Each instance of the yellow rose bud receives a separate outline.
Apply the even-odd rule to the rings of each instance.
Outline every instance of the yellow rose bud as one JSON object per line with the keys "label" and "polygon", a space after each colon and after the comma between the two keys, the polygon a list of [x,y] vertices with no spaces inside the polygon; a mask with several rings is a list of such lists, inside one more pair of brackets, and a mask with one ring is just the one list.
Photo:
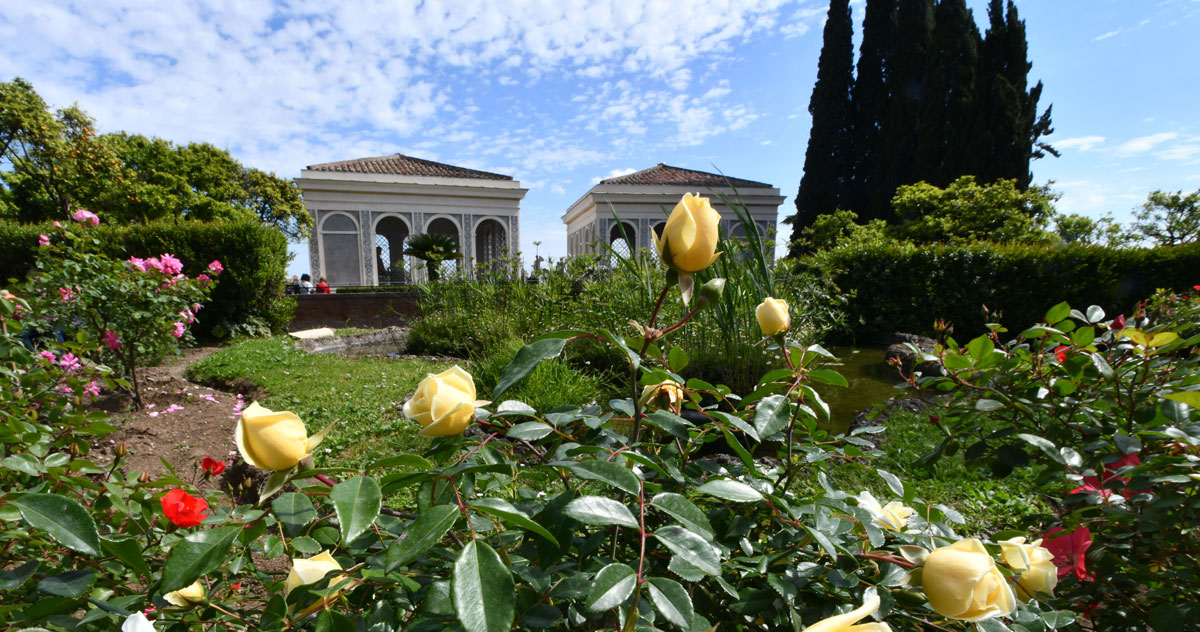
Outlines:
{"label": "yellow rose bud", "polygon": [[718,228],[721,216],[712,208],[709,199],[686,193],[670,214],[660,236],[652,231],[656,249],[666,265],[681,272],[692,273],[702,271],[717,260]]}
{"label": "yellow rose bud", "polygon": [[880,622],[871,622],[855,625],[856,622],[877,612],[880,605],[880,599],[875,593],[866,597],[862,606],[852,611],[824,619],[806,628],[804,632],[892,632],[888,624]]}
{"label": "yellow rose bud", "polygon": [[922,572],[922,587],[933,609],[944,616],[971,622],[976,622],[1000,616],[1007,616],[1016,610],[1016,600],[1012,589],[990,555],[978,539],[965,539],[948,546],[933,550],[926,558]]}
{"label": "yellow rose bud", "polygon": [[882,528],[899,532],[904,530],[907,525],[908,518],[914,513],[913,509],[896,500],[889,502],[886,506],[882,506],[868,491],[863,491],[857,497],[859,506],[871,514],[874,524]]}
{"label": "yellow rose bud", "polygon": [[[342,570],[342,566],[334,559],[328,551],[324,551],[308,559],[298,558],[293,559],[293,565],[285,580],[285,597],[297,587],[318,582],[322,579],[331,571]],[[331,578],[329,586],[333,586],[344,579],[344,574]]]}
{"label": "yellow rose bud", "polygon": [[764,336],[772,336],[786,331],[790,328],[791,320],[786,301],[768,297],[756,308],[756,317]]}
{"label": "yellow rose bud", "polygon": [[681,411],[684,396],[683,386],[676,382],[668,380],[658,384],[645,386],[640,399],[641,405],[647,406],[656,402],[662,407],[668,408],[677,414]]}
{"label": "yellow rose bud", "polygon": [[261,469],[277,471],[291,468],[311,451],[310,441],[304,423],[293,413],[285,411],[275,412],[265,408],[255,402],[244,410],[235,430],[236,441],[239,451],[246,462]]}
{"label": "yellow rose bud", "polygon": [[163,597],[166,601],[176,606],[185,607],[190,607],[202,603],[205,598],[205,588],[200,580],[196,580],[190,586],[164,594]]}
{"label": "yellow rose bud", "polygon": [[1038,593],[1052,594],[1058,580],[1057,569],[1052,561],[1053,555],[1049,550],[1041,546],[1041,538],[1028,544],[1023,536],[999,542],[1001,549],[1001,557],[1005,564],[1014,570],[1020,572],[1015,591],[1018,598],[1025,603]]}
{"label": "yellow rose bud", "polygon": [[403,407],[405,417],[417,421],[422,427],[420,434],[424,436],[448,436],[458,434],[464,431],[474,418],[476,391],[472,376],[457,365],[437,375],[430,374],[419,384],[415,394]]}

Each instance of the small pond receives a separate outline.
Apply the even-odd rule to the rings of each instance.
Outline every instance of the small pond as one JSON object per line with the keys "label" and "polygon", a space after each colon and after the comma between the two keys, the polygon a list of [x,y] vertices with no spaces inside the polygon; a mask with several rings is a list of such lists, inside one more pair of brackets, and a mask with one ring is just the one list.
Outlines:
{"label": "small pond", "polygon": [[827,349],[839,359],[838,363],[827,365],[842,374],[849,384],[849,389],[820,384],[818,391],[831,408],[832,428],[833,433],[846,431],[855,414],[864,409],[884,402],[902,393],[896,386],[905,384],[898,376],[896,369],[884,363],[885,349],[881,347],[862,347],[834,346]]}

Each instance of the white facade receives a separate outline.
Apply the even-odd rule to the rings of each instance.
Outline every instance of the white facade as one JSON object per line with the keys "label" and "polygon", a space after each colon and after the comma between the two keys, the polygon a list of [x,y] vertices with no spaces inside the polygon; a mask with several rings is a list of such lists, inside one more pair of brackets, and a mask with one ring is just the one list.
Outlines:
{"label": "white facade", "polygon": [[[632,247],[654,250],[651,229],[660,234],[669,214],[685,193],[689,192],[709,198],[713,208],[720,213],[722,234],[726,236],[745,236],[745,230],[734,211],[724,203],[725,199],[742,205],[764,239],[774,238],[779,205],[785,200],[778,189],[761,183],[739,181],[735,189],[721,176],[660,165],[638,173],[606,180],[595,186],[570,206],[562,218],[567,227],[568,255],[573,256],[589,253],[599,254],[606,251],[604,243],[613,246],[626,236]],[[648,184],[635,182],[640,174],[649,174],[649,179],[691,181],[685,184]]]}
{"label": "white facade", "polygon": [[[399,156],[309,166],[297,180],[306,207],[314,219],[314,231],[309,243],[312,279],[326,277],[332,286],[396,284],[425,280],[425,262],[401,255],[407,237],[428,232],[451,234],[457,241],[462,256],[455,262],[443,262],[444,268],[456,267],[473,276],[476,264],[485,264],[517,252],[519,241],[519,205],[527,191],[513,179],[488,173],[489,178],[470,177],[470,170]],[[397,171],[405,164],[432,165],[443,173],[467,175],[463,177],[368,172],[386,161]]]}

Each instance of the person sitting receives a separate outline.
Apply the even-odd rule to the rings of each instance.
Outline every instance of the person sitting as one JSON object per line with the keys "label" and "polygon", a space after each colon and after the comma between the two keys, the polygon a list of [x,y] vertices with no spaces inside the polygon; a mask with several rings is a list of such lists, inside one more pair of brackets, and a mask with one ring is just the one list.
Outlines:
{"label": "person sitting", "polygon": [[300,283],[300,294],[312,294],[314,286],[313,286],[310,275],[306,273],[301,276]]}
{"label": "person sitting", "polygon": [[327,282],[326,277],[320,277],[319,281],[315,287],[317,293],[324,294],[331,294],[331,289]]}
{"label": "person sitting", "polygon": [[289,282],[285,286],[285,295],[294,295],[300,293],[300,282],[299,277],[293,275]]}

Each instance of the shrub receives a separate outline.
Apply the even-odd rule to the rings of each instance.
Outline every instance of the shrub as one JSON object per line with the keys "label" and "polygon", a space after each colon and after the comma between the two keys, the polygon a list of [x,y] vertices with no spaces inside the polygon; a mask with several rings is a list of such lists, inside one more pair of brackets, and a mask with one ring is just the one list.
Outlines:
{"label": "shrub", "polygon": [[[1158,288],[1182,290],[1195,283],[1195,270],[1200,269],[1200,245],[1147,249],[1113,249],[1096,246],[1035,247],[982,244],[960,247],[872,244],[832,250],[800,262],[797,269],[826,275],[846,296],[847,335],[863,339],[877,333],[899,331],[931,334],[936,319],[947,319],[960,335],[972,336],[985,331],[985,324],[1001,316],[1008,322],[1034,322],[1056,301],[1098,305],[1111,313],[1129,312],[1138,301],[1149,296]],[[983,310],[985,306],[998,317],[988,317]]]}
{"label": "shrub", "polygon": [[[194,328],[197,335],[223,337],[239,334],[251,334],[284,330],[290,321],[296,301],[284,296],[287,249],[286,238],[278,231],[254,221],[228,222],[156,222],[144,225],[110,226],[103,223],[94,229],[104,254],[117,259],[154,257],[166,252],[173,253],[184,262],[184,273],[193,277],[204,272],[208,262],[219,260],[229,269],[213,292]],[[0,279],[22,279],[33,268],[38,246],[38,235],[53,231],[51,224],[21,225],[10,222],[0,222]]]}

